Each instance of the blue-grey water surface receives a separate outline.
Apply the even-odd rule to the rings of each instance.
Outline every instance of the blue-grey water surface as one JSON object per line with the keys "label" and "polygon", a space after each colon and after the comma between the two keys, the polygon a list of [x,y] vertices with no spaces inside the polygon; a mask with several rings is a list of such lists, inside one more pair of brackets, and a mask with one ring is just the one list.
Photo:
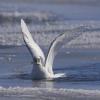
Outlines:
{"label": "blue-grey water surface", "polygon": [[[16,1],[17,2],[6,2],[0,1],[0,15],[1,21],[0,19],[1,24],[0,25],[0,100],[55,100],[64,100],[68,97],[68,100],[84,100],[84,98],[88,100],[100,100],[100,60],[99,34],[100,29],[99,24],[100,26],[100,7],[95,5],[66,4],[62,5],[58,4],[44,4],[26,3],[22,2],[20,3]],[[49,29],[50,25],[66,25],[65,21],[66,22],[68,27],[66,27],[67,29],[73,27],[80,26],[81,24],[84,25],[92,25],[92,27],[98,27],[98,29],[93,33],[97,36],[93,35],[87,39],[89,40],[87,44],[84,49],[83,46],[79,40],[80,48],[78,48],[75,46],[77,48],[72,48],[62,49],[60,51],[55,59],[53,69],[55,74],[56,73],[65,73],[66,77],[57,80],[51,81],[42,80],[40,81],[33,80],[29,77],[33,67],[32,62],[33,64],[32,58],[25,45],[23,42],[21,33],[20,24],[20,19],[23,17],[30,27],[36,24],[37,25],[46,25],[47,29]],[[49,30],[49,32],[47,31],[41,33],[44,35],[33,34],[45,52],[46,54],[48,46],[48,45],[50,41],[52,41],[53,31],[59,34],[64,30],[53,30]],[[34,12],[36,12],[40,14],[40,15],[36,14],[34,18],[33,16]],[[83,42],[85,42],[85,39],[83,38]],[[31,13],[30,16],[28,16],[30,12]],[[41,29],[45,31],[45,28]],[[41,14],[45,14],[41,16]],[[44,36],[44,38],[41,37]],[[33,23],[30,22],[32,21]],[[30,25],[28,24],[31,23]]]}

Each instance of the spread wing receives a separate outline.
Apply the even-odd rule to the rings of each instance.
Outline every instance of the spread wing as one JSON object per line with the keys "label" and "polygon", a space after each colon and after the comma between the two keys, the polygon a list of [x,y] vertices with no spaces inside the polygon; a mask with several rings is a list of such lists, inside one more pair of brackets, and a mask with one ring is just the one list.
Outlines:
{"label": "spread wing", "polygon": [[52,67],[53,65],[54,58],[58,51],[64,44],[68,43],[72,40],[76,38],[86,31],[88,29],[86,27],[82,26],[77,28],[76,28],[72,30],[67,31],[67,32],[62,34],[55,38],[55,40],[51,43],[48,53],[45,64],[45,66],[50,73],[53,73]]}
{"label": "spread wing", "polygon": [[44,54],[41,49],[36,43],[33,39],[32,36],[29,31],[23,19],[21,19],[21,27],[23,35],[24,40],[26,44],[26,45],[31,53],[33,57],[37,58],[41,57],[43,61],[43,64],[45,62],[45,58]]}

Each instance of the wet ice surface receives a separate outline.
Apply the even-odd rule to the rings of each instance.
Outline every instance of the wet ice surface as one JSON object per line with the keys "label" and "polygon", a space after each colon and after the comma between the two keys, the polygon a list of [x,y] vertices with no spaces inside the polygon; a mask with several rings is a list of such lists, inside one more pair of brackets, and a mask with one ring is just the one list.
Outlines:
{"label": "wet ice surface", "polygon": [[96,90],[95,91],[87,90],[77,89],[79,90],[69,89],[53,89],[47,88],[49,89],[34,88],[19,88],[21,87],[14,88],[10,88],[6,89],[1,87],[0,90],[1,94],[0,94],[1,96],[2,94],[1,99],[4,100],[8,98],[9,98],[9,100],[13,99],[16,100],[34,100],[32,99],[39,100],[50,100],[48,99],[53,100],[62,100],[60,99],[65,100],[65,99],[69,100],[83,100],[85,99],[90,100],[88,99],[95,100],[99,100],[100,98],[100,91]]}

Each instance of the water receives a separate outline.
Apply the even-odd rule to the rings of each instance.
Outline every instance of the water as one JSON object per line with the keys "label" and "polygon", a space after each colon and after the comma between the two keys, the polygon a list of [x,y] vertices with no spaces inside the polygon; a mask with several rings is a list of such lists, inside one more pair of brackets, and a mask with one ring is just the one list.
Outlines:
{"label": "water", "polygon": [[[8,100],[7,96],[10,99],[16,98],[18,100],[18,98],[23,98],[26,100],[30,100],[34,98],[41,99],[45,98],[46,99],[44,94],[43,93],[44,89],[47,89],[48,92],[45,93],[48,95],[55,95],[59,94],[59,97],[65,96],[62,98],[68,97],[67,91],[69,94],[69,98],[70,96],[70,95],[74,95],[73,91],[74,92],[76,93],[76,96],[80,96],[79,95],[76,90],[80,90],[83,96],[86,92],[89,95],[91,95],[91,91],[95,91],[100,89],[100,61],[99,63],[100,57],[100,51],[98,50],[90,50],[82,51],[84,50],[79,50],[75,52],[75,50],[67,50],[70,52],[64,53],[60,52],[60,53],[56,59],[53,68],[55,73],[63,72],[66,73],[66,78],[59,79],[59,80],[50,81],[40,80],[42,81],[31,80],[29,76],[33,67],[31,63],[32,61],[31,55],[30,55],[25,46],[20,46],[22,47],[12,47],[2,48],[0,51],[0,69],[1,67],[0,74],[0,87],[1,85],[0,92],[1,98],[4,98]],[[42,98],[41,96],[37,97],[36,94],[36,90],[39,96],[41,91]],[[96,94],[97,96],[96,92],[94,92],[94,96]],[[89,90],[88,92],[86,91],[85,93],[85,90]],[[58,90],[56,90],[54,89],[58,89]],[[61,90],[59,90],[59,89],[63,89]],[[72,93],[69,92],[72,91]],[[69,90],[72,89],[74,90]],[[52,97],[53,98],[56,96]]]}
{"label": "water", "polygon": [[[75,5],[71,4],[67,5],[53,4],[54,5],[48,4],[32,4],[24,2],[19,4],[16,0],[16,3],[12,2],[6,3],[0,0],[0,16],[2,20],[0,20],[1,24],[0,25],[0,100],[31,100],[35,99],[36,100],[47,100],[51,99],[60,100],[64,100],[68,97],[68,100],[85,100],[83,99],[100,100],[100,37],[100,15],[99,11],[100,7],[91,5],[83,5],[77,4]],[[54,66],[53,67],[54,73],[65,73],[66,77],[51,81],[41,80],[42,81],[32,80],[30,74],[34,66],[32,64],[32,58],[23,41],[20,26],[20,18],[24,18],[28,25],[36,42],[39,44],[46,54],[49,46],[51,42],[55,37],[61,33],[73,28],[80,26],[85,26],[89,27],[91,31],[86,32],[76,39],[72,41],[67,45],[62,48],[58,54],[54,62]]]}

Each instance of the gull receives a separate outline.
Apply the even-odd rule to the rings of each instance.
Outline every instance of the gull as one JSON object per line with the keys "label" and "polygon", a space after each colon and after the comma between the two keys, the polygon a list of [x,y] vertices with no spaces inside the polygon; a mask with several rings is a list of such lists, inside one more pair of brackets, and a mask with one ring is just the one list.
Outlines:
{"label": "gull", "polygon": [[[51,80],[57,78],[64,77],[65,75],[64,73],[60,73],[56,74],[53,72],[53,63],[54,59],[57,54],[59,49],[63,46],[64,42],[68,44],[69,42],[78,37],[83,33],[86,28],[82,27],[77,28],[72,30],[66,31],[68,32],[63,33],[58,36],[52,41],[50,46],[46,57],[45,56],[41,48],[40,47],[35,41],[32,37],[31,33],[30,33],[26,24],[24,20],[22,18],[21,21],[21,29],[23,34],[23,38],[26,45],[32,56],[34,63],[33,62],[34,66],[32,70],[32,74],[31,72],[32,79],[41,80],[39,79],[44,79]],[[81,29],[81,33],[80,31]]]}

